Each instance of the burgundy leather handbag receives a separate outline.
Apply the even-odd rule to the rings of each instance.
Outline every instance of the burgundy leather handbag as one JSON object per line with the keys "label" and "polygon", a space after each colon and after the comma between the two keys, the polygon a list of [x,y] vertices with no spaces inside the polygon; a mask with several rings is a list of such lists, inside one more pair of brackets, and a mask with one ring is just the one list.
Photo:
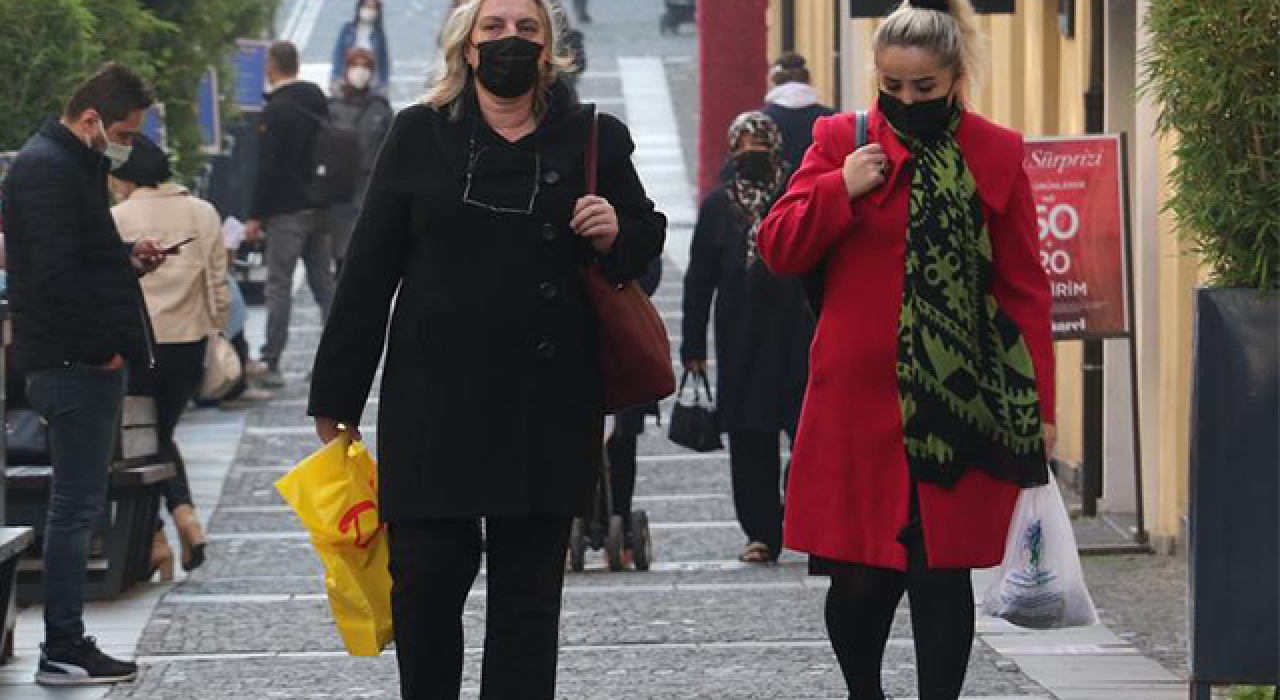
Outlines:
{"label": "burgundy leather handbag", "polygon": [[[654,403],[672,394],[676,388],[670,345],[665,326],[655,307],[637,282],[632,280],[619,285],[610,284],[594,261],[587,265],[582,272],[587,292],[599,322],[603,399],[606,412],[614,413],[627,408]],[[593,117],[586,155],[587,194],[597,194],[597,185],[599,128],[598,117]]]}

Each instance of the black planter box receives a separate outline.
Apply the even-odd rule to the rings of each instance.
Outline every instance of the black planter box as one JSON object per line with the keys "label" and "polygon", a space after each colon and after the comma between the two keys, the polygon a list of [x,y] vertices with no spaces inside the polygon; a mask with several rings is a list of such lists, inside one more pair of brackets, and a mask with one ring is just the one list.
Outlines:
{"label": "black planter box", "polygon": [[1280,646],[1277,642],[1280,600],[1277,560],[1280,556],[1280,435],[1276,434],[1280,423],[1280,360],[1277,322],[1280,312],[1277,293],[1240,289],[1201,289],[1196,295],[1192,403],[1190,522],[1191,680],[1196,684],[1276,684]]}

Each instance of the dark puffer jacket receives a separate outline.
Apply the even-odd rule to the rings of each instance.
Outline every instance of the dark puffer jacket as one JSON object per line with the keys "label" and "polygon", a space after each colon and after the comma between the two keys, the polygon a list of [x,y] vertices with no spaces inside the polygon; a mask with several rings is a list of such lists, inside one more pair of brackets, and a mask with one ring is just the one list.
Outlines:
{"label": "dark puffer jacket", "polygon": [[117,353],[125,357],[136,369],[154,366],[149,324],[135,270],[130,263],[130,246],[121,240],[111,213],[106,181],[110,161],[84,143],[56,120],[50,120],[30,139],[16,159],[4,184],[4,219],[10,306],[14,329],[13,354],[17,370],[29,372],[74,364],[104,365]]}
{"label": "dark puffer jacket", "polygon": [[268,95],[266,106],[260,115],[259,126],[260,139],[258,172],[251,205],[250,218],[264,220],[269,217],[318,208],[306,192],[313,175],[314,165],[313,149],[319,122],[329,118],[328,99],[314,83],[297,81],[280,86]]}

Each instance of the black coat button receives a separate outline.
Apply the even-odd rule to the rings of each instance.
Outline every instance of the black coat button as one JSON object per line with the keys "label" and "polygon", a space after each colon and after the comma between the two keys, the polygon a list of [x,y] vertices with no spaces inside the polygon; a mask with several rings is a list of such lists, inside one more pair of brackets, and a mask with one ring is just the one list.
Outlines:
{"label": "black coat button", "polygon": [[556,352],[556,346],[551,342],[547,340],[542,340],[535,348],[535,352],[540,359],[548,361],[554,359]]}
{"label": "black coat button", "polygon": [[556,299],[559,294],[558,286],[551,282],[543,282],[539,287],[539,295],[545,300],[550,301]]}
{"label": "black coat button", "polygon": [[555,170],[545,170],[542,176],[543,181],[545,184],[553,186],[557,184],[561,181],[561,176],[559,172]]}
{"label": "black coat button", "polygon": [[554,241],[558,234],[557,227],[553,224],[548,222],[541,225],[540,234],[541,237],[544,241],[549,242]]}

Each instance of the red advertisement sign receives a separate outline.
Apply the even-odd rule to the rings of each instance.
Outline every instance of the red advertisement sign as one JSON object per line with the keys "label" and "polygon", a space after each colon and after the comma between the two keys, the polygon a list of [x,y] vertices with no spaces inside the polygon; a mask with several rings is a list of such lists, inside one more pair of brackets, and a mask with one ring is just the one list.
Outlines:
{"label": "red advertisement sign", "polygon": [[1030,179],[1037,212],[1041,261],[1047,271],[1053,295],[1053,326],[1055,339],[1125,336],[1129,331],[1126,309],[1127,240],[1121,142],[1117,135],[1026,140],[1024,165]]}

